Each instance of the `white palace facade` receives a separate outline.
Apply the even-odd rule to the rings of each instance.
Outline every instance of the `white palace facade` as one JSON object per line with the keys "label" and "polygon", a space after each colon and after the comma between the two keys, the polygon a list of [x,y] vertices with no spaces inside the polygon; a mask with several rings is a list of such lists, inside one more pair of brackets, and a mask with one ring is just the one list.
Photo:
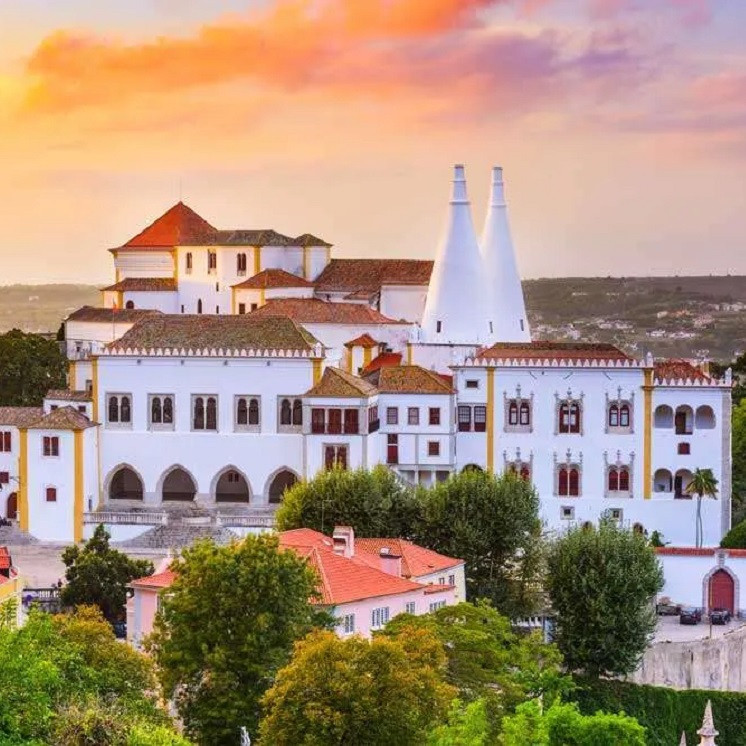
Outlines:
{"label": "white palace facade", "polygon": [[719,483],[718,499],[702,501],[705,545],[716,545],[730,526],[730,377],[714,379],[705,363],[634,358],[608,344],[532,341],[508,224],[501,169],[496,167],[484,230],[478,239],[472,221],[463,167],[457,166],[444,234],[434,261],[332,258],[330,244],[310,234],[292,237],[269,230],[218,230],[180,202],[123,246],[112,249],[116,282],[102,290],[102,306],[80,308],[64,321],[70,388],[49,393],[42,408],[0,408],[0,512],[39,540],[69,542],[87,538],[96,522],[107,523],[117,539],[128,540],[167,520],[170,508],[196,507],[239,532],[269,524],[286,487],[334,465],[352,468],[385,464],[407,482],[428,484],[466,468],[516,472],[534,484],[540,496],[542,517],[550,530],[606,516],[684,547],[695,543],[695,503],[685,491],[695,468],[711,468]]}

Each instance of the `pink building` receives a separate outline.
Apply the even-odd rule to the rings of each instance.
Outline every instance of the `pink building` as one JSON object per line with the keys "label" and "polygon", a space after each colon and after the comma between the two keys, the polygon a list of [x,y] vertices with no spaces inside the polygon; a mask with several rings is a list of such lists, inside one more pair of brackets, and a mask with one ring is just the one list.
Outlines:
{"label": "pink building", "polygon": [[[367,637],[401,612],[419,615],[465,600],[465,574],[463,560],[448,557],[400,539],[355,539],[352,527],[337,527],[332,538],[311,529],[299,529],[278,534],[281,547],[295,552],[306,560],[315,570],[319,579],[320,604],[329,609],[338,621],[337,632],[340,636],[358,634]],[[153,575],[131,582],[133,594],[127,605],[128,639],[136,646],[152,631],[161,593],[173,583],[175,574],[162,565]]]}

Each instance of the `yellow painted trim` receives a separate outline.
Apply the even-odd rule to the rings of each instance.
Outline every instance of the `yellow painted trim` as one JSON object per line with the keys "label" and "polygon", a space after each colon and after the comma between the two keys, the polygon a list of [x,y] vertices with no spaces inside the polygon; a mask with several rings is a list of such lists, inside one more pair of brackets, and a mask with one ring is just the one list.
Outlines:
{"label": "yellow painted trim", "polygon": [[643,495],[644,499],[650,499],[652,491],[652,404],[653,382],[653,369],[645,369],[643,390],[644,400],[643,467]]}
{"label": "yellow painted trim", "polygon": [[74,431],[74,541],[77,543],[83,540],[84,487],[84,431]]}
{"label": "yellow painted trim", "polygon": [[94,422],[98,422],[98,358],[94,356],[91,360],[92,384],[92,418]]}
{"label": "yellow painted trim", "polygon": [[412,365],[413,363],[413,347],[412,343],[407,342],[407,365]]}
{"label": "yellow painted trim", "polygon": [[261,270],[261,246],[255,246],[254,249],[254,274],[258,274]]}
{"label": "yellow painted trim", "polygon": [[68,361],[68,388],[72,390],[76,390],[77,386],[76,362],[71,360],[72,361]]}
{"label": "yellow painted trim", "polygon": [[303,245],[303,276],[305,279],[309,279],[308,270],[308,247]]}
{"label": "yellow painted trim", "polygon": [[265,296],[265,292],[266,294],[265,288],[261,288],[260,291],[259,303],[259,307],[261,307],[266,304]]}
{"label": "yellow painted trim", "polygon": [[231,312],[234,316],[236,313],[236,292],[235,287],[231,287]]}
{"label": "yellow painted trim", "polygon": [[346,366],[348,374],[353,372],[353,365],[354,353],[352,349],[347,349],[347,359],[346,357],[347,364]]}
{"label": "yellow painted trim", "polygon": [[29,531],[29,515],[28,492],[28,429],[19,429],[20,440],[19,455],[19,480],[18,503],[18,511],[20,527],[21,531]]}
{"label": "yellow painted trim", "polygon": [[494,471],[494,376],[494,368],[487,368],[487,420],[486,424],[487,434],[487,461],[487,468],[490,472]]}
{"label": "yellow painted trim", "polygon": [[118,291],[117,294],[117,308],[119,309],[123,309],[124,307],[124,292],[122,291]]}
{"label": "yellow painted trim", "polygon": [[322,365],[323,361],[320,357],[312,360],[313,368],[313,385],[316,385],[321,380],[322,374]]}
{"label": "yellow painted trim", "polygon": [[120,269],[116,268],[115,271],[115,282],[118,283],[121,281],[121,273]]}
{"label": "yellow painted trim", "polygon": [[371,363],[372,357],[372,347],[367,347],[363,349],[363,367],[365,368]]}
{"label": "yellow painted trim", "polygon": [[173,277],[175,281],[176,286],[178,289],[179,271],[179,257],[178,250],[174,249],[172,253],[173,261]]}

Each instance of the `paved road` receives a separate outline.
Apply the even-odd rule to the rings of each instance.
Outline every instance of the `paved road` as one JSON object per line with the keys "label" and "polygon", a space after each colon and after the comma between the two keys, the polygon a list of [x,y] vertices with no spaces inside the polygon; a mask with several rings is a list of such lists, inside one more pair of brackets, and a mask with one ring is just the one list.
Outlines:
{"label": "paved road", "polygon": [[[677,642],[708,638],[710,634],[710,625],[705,619],[699,625],[680,625],[678,617],[662,617],[659,620],[654,642],[662,642],[666,641]],[[712,625],[712,637],[717,638],[746,624],[745,620],[734,620],[726,625]]]}

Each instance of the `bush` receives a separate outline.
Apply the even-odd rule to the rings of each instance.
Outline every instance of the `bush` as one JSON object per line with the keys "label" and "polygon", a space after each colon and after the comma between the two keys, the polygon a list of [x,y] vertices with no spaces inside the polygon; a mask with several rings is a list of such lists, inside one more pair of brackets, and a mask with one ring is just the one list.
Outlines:
{"label": "bush", "polygon": [[688,690],[682,691],[619,681],[579,679],[575,682],[579,685],[567,698],[577,702],[582,713],[592,714],[600,710],[607,712],[622,712],[636,719],[647,730],[647,743],[651,746],[668,746],[679,743],[682,731],[686,732],[688,743],[699,743],[695,732],[701,727],[705,704],[711,699],[715,726],[720,734],[718,742],[728,746],[746,746],[746,694],[708,690]]}
{"label": "bush", "polygon": [[746,548],[746,519],[733,527],[722,539],[720,546],[724,548],[739,549]]}

